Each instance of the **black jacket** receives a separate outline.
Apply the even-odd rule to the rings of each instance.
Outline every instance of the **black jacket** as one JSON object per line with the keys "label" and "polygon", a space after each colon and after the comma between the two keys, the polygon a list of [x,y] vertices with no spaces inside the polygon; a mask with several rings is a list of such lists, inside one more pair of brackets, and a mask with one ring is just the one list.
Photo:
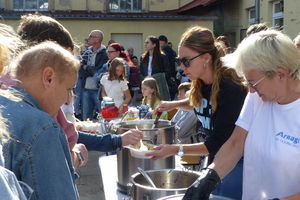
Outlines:
{"label": "black jacket", "polygon": [[[162,53],[158,60],[158,63],[156,65],[152,66],[152,74],[161,73],[165,73],[166,77],[168,77],[170,73],[170,65],[167,56],[163,54]],[[140,70],[142,77],[143,75],[142,81],[147,75],[148,77],[148,62],[141,62],[140,66]]]}

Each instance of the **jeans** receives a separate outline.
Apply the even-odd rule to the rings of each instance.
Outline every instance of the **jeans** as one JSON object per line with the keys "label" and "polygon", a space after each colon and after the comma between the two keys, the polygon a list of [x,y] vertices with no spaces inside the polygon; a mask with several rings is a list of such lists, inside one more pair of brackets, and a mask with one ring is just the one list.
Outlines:
{"label": "jeans", "polygon": [[241,200],[242,198],[242,189],[243,163],[243,159],[241,159],[237,164],[233,170],[225,177],[223,178],[221,182],[212,193],[212,194],[226,197],[235,199],[236,200]]}
{"label": "jeans", "polygon": [[98,99],[98,90],[93,90],[85,89],[83,90],[82,103],[82,114],[83,120],[92,119],[93,119],[94,113],[95,112],[99,112],[100,104],[100,103]]}
{"label": "jeans", "polygon": [[82,77],[78,77],[75,89],[74,92],[75,90],[75,96],[76,94],[74,104],[74,111],[76,115],[81,114],[82,114],[82,96],[83,90],[84,78]]}

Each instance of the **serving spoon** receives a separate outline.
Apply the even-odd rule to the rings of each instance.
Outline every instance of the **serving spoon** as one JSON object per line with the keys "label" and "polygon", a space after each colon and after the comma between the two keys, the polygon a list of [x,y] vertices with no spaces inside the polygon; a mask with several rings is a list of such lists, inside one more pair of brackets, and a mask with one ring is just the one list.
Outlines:
{"label": "serving spoon", "polygon": [[158,112],[156,116],[155,120],[152,126],[152,129],[157,128],[158,128],[158,122],[162,114],[162,112]]}
{"label": "serving spoon", "polygon": [[147,181],[153,188],[158,188],[156,186],[150,177],[147,173],[147,172],[142,169],[143,168],[138,167],[138,170],[143,176]]}
{"label": "serving spoon", "polygon": [[[148,147],[145,145],[144,144],[141,139],[140,141],[140,146],[139,150],[146,151],[148,150]],[[135,130],[139,130],[137,124],[135,128],[137,129]]]}

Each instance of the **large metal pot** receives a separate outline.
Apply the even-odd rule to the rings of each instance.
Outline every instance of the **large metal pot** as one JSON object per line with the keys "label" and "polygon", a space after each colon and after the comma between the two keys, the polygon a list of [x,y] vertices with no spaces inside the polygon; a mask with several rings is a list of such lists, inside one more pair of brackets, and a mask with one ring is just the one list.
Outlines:
{"label": "large metal pot", "polygon": [[178,194],[184,194],[189,186],[192,185],[199,176],[198,172],[190,171],[186,171],[175,169],[165,169],[161,170],[152,170],[146,171],[154,183],[157,188],[151,187],[144,177],[139,173],[132,175],[131,181],[133,185],[132,187],[131,196],[134,200],[155,200],[159,198],[171,195]]}
{"label": "large metal pot", "polygon": [[[128,185],[130,181],[131,176],[137,172],[138,172],[137,167],[140,167],[145,170],[160,169],[171,169],[175,168],[175,157],[173,156],[169,157],[165,159],[155,160],[147,159],[143,159],[132,157],[129,149],[124,148],[117,152],[117,157],[118,179],[118,190],[124,193],[128,193],[130,189]],[[142,130],[144,134],[144,140],[150,143],[155,145],[164,144],[173,144],[175,141],[175,130],[174,123],[164,120],[159,120],[157,128],[152,128],[154,120],[135,120],[133,121],[128,121],[118,124],[117,131],[118,134],[122,134],[130,129],[134,129],[138,126],[138,129]]]}
{"label": "large metal pot", "polygon": [[[182,199],[184,195],[185,194],[179,194],[177,195],[172,195],[164,197],[157,199],[158,200],[182,200]],[[209,200],[234,200],[230,198],[229,198],[216,195],[210,195]]]}

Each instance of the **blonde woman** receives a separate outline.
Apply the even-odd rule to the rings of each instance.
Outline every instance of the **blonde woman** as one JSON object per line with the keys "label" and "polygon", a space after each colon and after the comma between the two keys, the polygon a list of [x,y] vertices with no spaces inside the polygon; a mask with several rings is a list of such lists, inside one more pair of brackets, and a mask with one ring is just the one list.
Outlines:
{"label": "blonde woman", "polygon": [[[202,125],[201,131],[205,138],[204,142],[195,144],[169,145],[159,146],[154,153],[151,153],[154,159],[158,159],[177,154],[181,156],[185,154],[188,155],[209,155],[209,164],[219,149],[226,141],[230,137],[243,104],[247,91],[246,87],[242,83],[243,79],[238,77],[234,69],[228,68],[223,66],[220,59],[224,54],[221,46],[216,43],[212,32],[208,29],[199,26],[195,26],[188,29],[182,36],[179,45],[179,62],[183,71],[188,78],[192,80],[191,91],[188,99],[169,102],[162,102],[157,110],[160,111],[167,111],[176,108],[185,110],[194,111]],[[242,160],[234,172],[227,179],[222,182],[214,193],[220,195],[237,199],[241,199],[241,194]]]}

